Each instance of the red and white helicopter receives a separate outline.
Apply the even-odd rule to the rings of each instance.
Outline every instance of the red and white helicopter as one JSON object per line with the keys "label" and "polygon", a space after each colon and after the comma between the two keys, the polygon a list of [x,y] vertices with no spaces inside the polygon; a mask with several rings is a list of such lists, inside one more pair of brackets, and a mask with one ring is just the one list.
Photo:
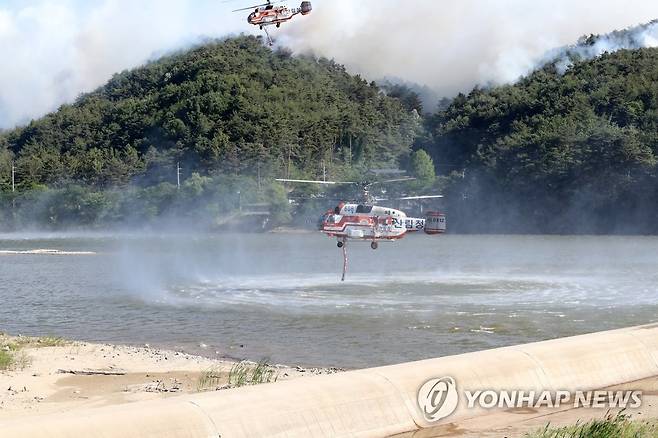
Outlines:
{"label": "red and white helicopter", "polygon": [[247,22],[252,25],[259,26],[260,29],[265,31],[267,35],[269,44],[272,45],[273,41],[267,29],[268,26],[274,25],[278,28],[281,24],[289,21],[295,16],[299,14],[304,15],[309,15],[312,11],[312,5],[310,1],[302,1],[299,8],[289,8],[285,5],[275,6],[276,3],[280,3],[280,1],[275,1],[267,0],[267,2],[262,4],[239,9],[232,11],[236,12],[254,9],[247,18]]}
{"label": "red and white helicopter", "polygon": [[[423,231],[427,234],[432,235],[446,233],[446,220],[445,215],[439,212],[428,212],[425,218],[407,217],[403,211],[385,207],[363,204],[345,203],[341,202],[334,210],[330,210],[324,215],[321,226],[320,231],[331,237],[336,237],[338,241],[337,246],[342,249],[348,239],[370,241],[372,250],[378,249],[378,241],[393,241],[401,239],[409,232]],[[398,200],[425,199],[432,199],[429,197],[406,197]]]}
{"label": "red and white helicopter", "polygon": [[[343,250],[344,262],[342,279],[344,280],[347,268],[347,255],[346,248],[349,240],[370,242],[372,250],[378,249],[379,241],[395,241],[403,238],[407,233],[423,231],[429,235],[436,235],[445,233],[447,229],[447,223],[445,214],[435,211],[427,212],[424,218],[408,217],[405,212],[396,209],[374,205],[374,202],[386,200],[372,197],[368,189],[373,185],[414,180],[412,178],[402,178],[372,183],[362,183],[363,203],[351,203],[341,202],[332,210],[328,210],[322,217],[319,230],[330,237],[337,239],[337,246]],[[343,182],[287,179],[276,179],[280,182],[302,184],[340,185],[349,185],[360,184],[353,182]],[[400,201],[435,199],[443,198],[442,194],[428,196],[410,196],[393,199]]]}

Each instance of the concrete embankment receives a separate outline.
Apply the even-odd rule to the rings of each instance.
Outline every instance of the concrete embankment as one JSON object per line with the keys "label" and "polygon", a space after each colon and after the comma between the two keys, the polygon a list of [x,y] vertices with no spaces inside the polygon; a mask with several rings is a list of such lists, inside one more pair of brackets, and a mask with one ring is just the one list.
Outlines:
{"label": "concrete embankment", "polygon": [[495,390],[540,390],[569,391],[602,389],[658,376],[658,324],[655,324],[423,361],[224,391],[185,396],[158,401],[76,411],[63,414],[13,420],[0,425],[0,436],[16,438],[22,437],[75,438],[91,436],[100,437],[178,437],[193,438],[223,437],[385,437],[495,413],[494,409],[468,408],[463,397],[458,398],[456,409],[448,417],[429,423],[419,405],[418,390],[431,379],[449,378],[456,383],[460,391]]}

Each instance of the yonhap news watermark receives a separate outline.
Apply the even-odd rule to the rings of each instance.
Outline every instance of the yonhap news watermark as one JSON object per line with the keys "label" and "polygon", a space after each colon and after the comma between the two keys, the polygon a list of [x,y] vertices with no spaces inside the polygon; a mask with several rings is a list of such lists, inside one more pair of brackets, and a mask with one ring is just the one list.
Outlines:
{"label": "yonhap news watermark", "polygon": [[531,408],[535,409],[544,408],[560,408],[629,409],[641,407],[643,392],[635,390],[596,390],[580,391],[558,390],[520,390],[516,389],[504,390],[459,390],[457,382],[454,378],[448,376],[429,380],[420,387],[417,394],[418,406],[427,422],[436,422],[452,415],[461,404],[464,409],[492,409]]}

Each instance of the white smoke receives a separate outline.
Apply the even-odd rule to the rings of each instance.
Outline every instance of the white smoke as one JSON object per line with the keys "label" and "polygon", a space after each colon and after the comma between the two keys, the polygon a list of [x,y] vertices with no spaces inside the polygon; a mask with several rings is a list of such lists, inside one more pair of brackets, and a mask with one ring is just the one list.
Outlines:
{"label": "white smoke", "polygon": [[631,28],[621,32],[617,31],[605,35],[585,37],[580,40],[578,44],[549,51],[538,64],[554,64],[557,68],[558,72],[562,74],[577,60],[587,60],[595,58],[605,53],[612,53],[619,50],[626,49],[634,49],[652,47],[658,47],[658,21],[655,20],[649,23]]}
{"label": "white smoke", "polygon": [[[318,1],[313,14],[282,30],[280,42],[294,48],[297,53],[309,52],[335,59],[369,78],[395,77],[429,86],[440,95],[451,96],[461,91],[469,91],[475,84],[501,84],[513,82],[526,75],[547,59],[546,54],[553,49],[573,43],[582,35],[592,33],[602,34],[653,20],[658,17],[658,2],[639,0],[620,1],[616,0],[499,0],[490,2],[479,0],[418,0],[411,2],[392,0],[333,0],[329,2]],[[647,34],[641,45],[655,45],[655,34]]]}
{"label": "white smoke", "polygon": [[0,53],[2,61],[0,68],[0,129],[21,124],[55,109],[63,103],[72,101],[81,93],[90,91],[106,82],[113,74],[139,65],[166,52],[193,44],[205,37],[218,37],[242,31],[250,31],[243,17],[230,12],[231,7],[216,0],[139,0],[0,0]]}
{"label": "white smoke", "polygon": [[[315,0],[313,14],[297,18],[273,33],[279,44],[289,46],[297,53],[310,52],[332,58],[370,79],[397,78],[431,87],[440,96],[450,96],[460,91],[467,91],[477,84],[496,84],[512,82],[531,71],[544,61],[547,51],[575,42],[582,34],[605,33],[658,18],[658,2],[642,0],[534,0],[501,0],[489,2],[481,0],[418,0],[411,2],[396,0]],[[251,5],[250,0],[234,0],[233,4],[212,0],[0,0],[0,128],[23,124],[104,83],[115,73],[135,66],[173,49],[182,48],[199,41],[203,37],[219,37],[238,32],[259,32],[245,21],[246,13],[233,14],[230,9]],[[641,45],[655,46],[657,38],[655,32],[644,35]]]}

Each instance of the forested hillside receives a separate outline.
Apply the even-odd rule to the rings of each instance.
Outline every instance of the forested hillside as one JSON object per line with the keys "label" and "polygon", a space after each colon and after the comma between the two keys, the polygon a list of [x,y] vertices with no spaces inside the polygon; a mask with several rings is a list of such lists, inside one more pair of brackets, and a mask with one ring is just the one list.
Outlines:
{"label": "forested hillside", "polygon": [[[294,57],[282,50],[272,51],[252,36],[211,43],[115,76],[108,84],[49,115],[0,136],[0,184],[7,202],[19,203],[12,215],[24,224],[32,217],[57,227],[78,222],[88,225],[155,218],[175,206],[184,214],[194,209],[230,212],[238,203],[236,192],[244,202],[285,201],[285,193],[271,181],[275,177],[318,177],[326,171],[329,177],[339,178],[362,166],[395,166],[399,158],[408,154],[421,122],[417,114],[360,77],[347,74],[342,66],[325,59]],[[179,162],[184,184],[196,184],[191,194],[178,196],[174,186]],[[15,161],[18,199],[9,195],[11,162]],[[10,221],[7,207],[3,207],[5,224]],[[68,193],[72,185],[77,185],[75,194]],[[35,206],[34,198],[44,199]]]}
{"label": "forested hillside", "polygon": [[[115,76],[107,85],[26,126],[0,134],[0,227],[9,228],[33,224],[58,228],[77,225],[100,227],[129,223],[152,223],[172,217],[214,228],[249,204],[267,205],[274,223],[287,223],[299,210],[313,215],[329,207],[321,199],[293,211],[284,188],[273,181],[275,177],[363,179],[364,169],[401,166],[422,179],[401,189],[408,192],[446,189],[445,204],[452,230],[464,232],[637,233],[658,233],[658,188],[656,177],[658,146],[658,49],[622,50],[590,60],[576,60],[568,70],[551,62],[516,84],[471,91],[443,104],[434,114],[419,116],[423,109],[418,96],[407,87],[388,84],[383,88],[347,73],[343,67],[329,60],[293,56],[283,51],[272,51],[255,38],[242,37],[208,44]],[[11,162],[16,164],[17,193],[11,193]],[[439,178],[436,182],[424,149],[432,156]],[[180,190],[176,185],[177,164],[182,168]],[[593,36],[582,44],[596,44]]]}
{"label": "forested hillside", "polygon": [[447,172],[454,171],[451,195],[452,224],[463,229],[509,232],[658,232],[658,186],[656,182],[656,158],[658,154],[658,49],[621,50],[589,61],[577,63],[563,74],[550,65],[513,85],[488,89],[475,89],[467,95],[459,95],[446,110],[434,115],[427,123],[429,134],[421,143]]}

